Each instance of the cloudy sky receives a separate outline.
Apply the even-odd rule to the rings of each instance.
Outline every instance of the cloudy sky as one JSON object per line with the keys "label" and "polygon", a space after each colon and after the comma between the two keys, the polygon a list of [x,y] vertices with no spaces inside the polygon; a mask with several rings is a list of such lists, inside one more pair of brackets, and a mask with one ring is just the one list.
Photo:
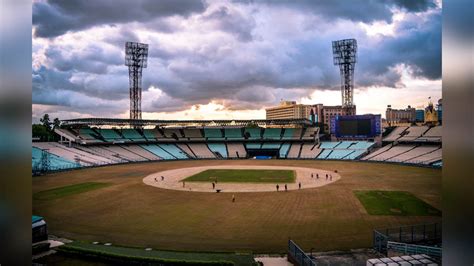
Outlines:
{"label": "cloudy sky", "polygon": [[84,117],[106,117],[129,118],[128,70],[124,63],[124,45],[126,41],[149,43],[148,67],[143,70],[142,118],[165,119],[228,119],[265,118],[265,108],[276,105],[281,99],[292,100],[307,104],[322,103],[328,105],[341,104],[339,69],[332,62],[331,41],[349,38],[357,39],[359,49],[355,75],[355,102],[358,114],[371,113],[384,113],[387,103],[398,109],[408,106],[423,107],[431,96],[436,102],[441,96],[441,2],[434,0],[386,0],[268,1],[144,0],[130,1],[126,0],[80,1],[38,0],[33,3],[33,50],[32,79],[33,123],[45,113],[61,119]]}

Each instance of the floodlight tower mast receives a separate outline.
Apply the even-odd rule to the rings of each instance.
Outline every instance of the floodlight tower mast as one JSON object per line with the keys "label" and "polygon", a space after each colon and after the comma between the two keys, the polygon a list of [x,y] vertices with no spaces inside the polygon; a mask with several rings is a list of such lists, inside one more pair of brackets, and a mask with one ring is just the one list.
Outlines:
{"label": "floodlight tower mast", "polygon": [[141,101],[142,89],[141,87],[142,69],[147,67],[148,48],[148,44],[139,43],[131,42],[126,42],[125,49],[125,65],[129,67],[129,78],[130,100],[130,119],[142,119],[141,105]]}
{"label": "floodlight tower mast", "polygon": [[345,39],[343,40],[333,41],[332,44],[333,53],[334,65],[338,65],[340,69],[341,79],[342,107],[352,107],[354,104],[353,99],[354,77],[354,72],[355,64],[357,60],[357,41],[354,39]]}

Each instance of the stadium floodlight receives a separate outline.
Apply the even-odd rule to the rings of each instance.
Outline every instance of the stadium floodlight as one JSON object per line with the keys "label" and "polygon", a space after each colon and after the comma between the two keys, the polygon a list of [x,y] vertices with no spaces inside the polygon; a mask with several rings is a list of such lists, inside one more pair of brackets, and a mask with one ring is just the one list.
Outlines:
{"label": "stadium floodlight", "polygon": [[130,98],[130,119],[142,119],[141,106],[141,99],[142,91],[141,87],[142,69],[147,67],[148,48],[148,44],[139,43],[133,42],[126,42],[125,47],[125,65],[129,67],[129,76]]}
{"label": "stadium floodlight", "polygon": [[357,60],[357,41],[354,39],[345,39],[343,40],[333,41],[332,44],[334,63],[334,65],[338,65],[340,69],[341,79],[342,107],[352,107],[354,103],[353,102],[354,73],[355,64]]}

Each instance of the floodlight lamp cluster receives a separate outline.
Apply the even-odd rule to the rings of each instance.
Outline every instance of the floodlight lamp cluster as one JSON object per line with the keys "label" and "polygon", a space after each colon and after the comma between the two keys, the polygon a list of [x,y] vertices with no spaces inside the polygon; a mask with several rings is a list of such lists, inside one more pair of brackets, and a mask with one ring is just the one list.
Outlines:
{"label": "floodlight lamp cluster", "polygon": [[133,42],[127,42],[125,46],[125,65],[127,66],[131,66],[145,68],[147,67],[148,48],[148,44],[139,43]]}

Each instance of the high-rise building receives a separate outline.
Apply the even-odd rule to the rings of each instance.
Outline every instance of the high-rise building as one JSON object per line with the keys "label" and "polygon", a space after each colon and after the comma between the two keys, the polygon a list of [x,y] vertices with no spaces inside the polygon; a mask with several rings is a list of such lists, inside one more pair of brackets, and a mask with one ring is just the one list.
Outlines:
{"label": "high-rise building", "polygon": [[386,111],[386,119],[387,123],[391,126],[408,123],[412,123],[416,121],[416,109],[411,107],[410,105],[405,109],[392,109],[390,104],[389,106],[388,104]]}
{"label": "high-rise building", "polygon": [[281,101],[279,106],[268,108],[266,110],[266,119],[298,119],[305,118],[310,120],[315,123],[320,123],[324,124],[324,129],[327,133],[330,127],[332,118],[338,115],[356,115],[356,106],[344,107],[340,105],[336,106],[324,106],[323,104],[307,105],[301,104],[297,104],[296,101]]}
{"label": "high-rise building", "polygon": [[311,109],[309,105],[297,104],[296,101],[281,101],[279,106],[268,108],[266,110],[266,119],[299,119],[303,118],[310,119],[310,115]]}

